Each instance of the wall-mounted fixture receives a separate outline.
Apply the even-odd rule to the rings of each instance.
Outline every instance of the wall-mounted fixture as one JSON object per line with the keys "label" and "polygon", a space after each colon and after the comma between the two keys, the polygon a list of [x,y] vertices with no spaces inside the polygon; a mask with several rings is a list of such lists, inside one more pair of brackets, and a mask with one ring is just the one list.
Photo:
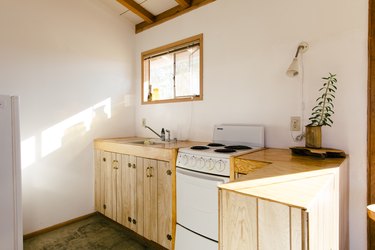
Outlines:
{"label": "wall-mounted fixture", "polygon": [[304,42],[301,42],[298,47],[294,58],[293,59],[293,60],[286,72],[286,74],[290,77],[294,77],[298,75],[299,73],[299,66],[298,57],[300,53],[303,53],[307,51],[309,47],[308,43]]}

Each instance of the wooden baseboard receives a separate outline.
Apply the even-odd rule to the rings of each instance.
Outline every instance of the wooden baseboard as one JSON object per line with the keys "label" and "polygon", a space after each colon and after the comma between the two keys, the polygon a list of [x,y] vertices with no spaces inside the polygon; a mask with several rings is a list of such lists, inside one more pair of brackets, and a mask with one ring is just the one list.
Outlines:
{"label": "wooden baseboard", "polygon": [[88,218],[97,214],[99,212],[95,212],[75,218],[58,224],[42,229],[28,234],[25,234],[23,237],[24,240],[49,232],[65,226],[71,224]]}

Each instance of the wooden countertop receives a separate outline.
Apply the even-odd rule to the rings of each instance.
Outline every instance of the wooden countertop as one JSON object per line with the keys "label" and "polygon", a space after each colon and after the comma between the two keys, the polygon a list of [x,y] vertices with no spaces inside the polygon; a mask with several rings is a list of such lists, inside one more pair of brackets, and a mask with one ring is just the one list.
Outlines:
{"label": "wooden countertop", "polygon": [[176,152],[178,148],[188,147],[196,145],[206,145],[208,142],[185,141],[181,141],[173,142],[175,141],[150,144],[144,144],[141,142],[148,140],[152,141],[156,139],[137,137],[126,137],[122,138],[114,138],[94,139],[94,148],[96,149],[119,153],[128,154],[132,154],[132,155],[160,160],[169,161],[175,157]]}
{"label": "wooden countertop", "polygon": [[334,175],[338,171],[340,166],[345,160],[345,158],[338,158],[320,159],[308,156],[300,156],[292,155],[290,149],[265,149],[265,150],[254,152],[234,158],[235,162],[242,164],[254,164],[258,166],[250,173],[237,179],[236,181],[220,185],[219,188],[238,192],[247,195],[259,197],[269,200],[278,202],[305,209],[308,209],[310,204],[319,192]]}

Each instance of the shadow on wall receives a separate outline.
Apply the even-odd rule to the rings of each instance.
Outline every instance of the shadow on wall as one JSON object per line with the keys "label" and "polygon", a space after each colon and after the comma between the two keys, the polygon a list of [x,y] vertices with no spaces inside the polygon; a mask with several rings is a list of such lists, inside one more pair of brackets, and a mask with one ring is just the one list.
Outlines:
{"label": "shadow on wall", "polygon": [[[82,136],[89,132],[92,126],[94,119],[110,119],[112,115],[111,110],[111,97],[104,100],[72,116],[42,131],[40,135],[35,135],[26,139],[21,142],[21,161],[22,169],[25,169],[30,166],[38,160],[47,156],[62,147],[62,145],[70,142],[74,142],[74,137],[78,136]],[[38,139],[41,142],[38,144]],[[39,144],[40,148],[37,148]]]}

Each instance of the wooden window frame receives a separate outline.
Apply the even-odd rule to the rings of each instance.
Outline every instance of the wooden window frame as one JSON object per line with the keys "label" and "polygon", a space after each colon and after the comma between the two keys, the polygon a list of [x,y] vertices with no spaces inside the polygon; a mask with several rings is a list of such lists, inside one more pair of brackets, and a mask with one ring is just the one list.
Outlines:
{"label": "wooden window frame", "polygon": [[[203,100],[203,34],[200,34],[184,39],[156,48],[146,51],[141,53],[141,104],[150,104],[167,103],[182,102],[195,101],[199,101]],[[199,85],[199,89],[200,95],[196,96],[163,100],[145,101],[143,96],[144,92],[144,69],[145,71],[144,63],[144,59],[152,55],[156,55],[160,53],[166,52],[172,49],[195,41],[199,41],[200,46],[199,57],[200,55],[199,62],[199,69],[200,73],[199,80],[200,81]]]}

